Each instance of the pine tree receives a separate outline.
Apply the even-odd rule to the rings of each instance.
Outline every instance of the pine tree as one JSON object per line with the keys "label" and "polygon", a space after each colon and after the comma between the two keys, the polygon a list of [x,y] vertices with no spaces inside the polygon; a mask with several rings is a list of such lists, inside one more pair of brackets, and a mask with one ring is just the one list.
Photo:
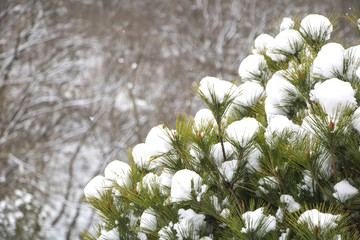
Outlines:
{"label": "pine tree", "polygon": [[[251,54],[242,61],[239,68],[239,74],[243,83],[239,85],[212,77],[204,77],[194,91],[206,104],[207,108],[199,110],[194,118],[187,116],[179,116],[175,131],[163,125],[155,126],[147,136],[145,142],[137,145],[130,152],[130,164],[115,160],[106,167],[103,176],[96,176],[84,189],[86,201],[97,211],[102,221],[98,226],[97,236],[87,233],[83,235],[84,239],[264,239],[360,239],[360,107],[360,45],[345,49],[339,43],[328,43],[335,21],[313,13],[300,21],[284,18],[278,35],[274,38],[266,34],[257,37]],[[356,15],[347,18],[356,22]]]}

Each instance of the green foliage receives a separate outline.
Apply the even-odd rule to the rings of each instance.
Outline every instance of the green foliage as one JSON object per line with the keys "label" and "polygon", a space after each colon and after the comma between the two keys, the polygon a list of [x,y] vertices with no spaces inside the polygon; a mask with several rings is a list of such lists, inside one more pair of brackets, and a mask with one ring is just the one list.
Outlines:
{"label": "green foliage", "polygon": [[[330,31],[330,27],[321,24],[302,32],[302,22],[298,21],[293,24],[294,29],[301,33],[302,42],[288,45],[296,51],[274,51],[285,59],[277,62],[269,56],[268,50],[259,50],[256,54],[263,56],[264,60],[247,81],[252,81],[265,88],[263,93],[257,95],[250,92],[241,92],[236,85],[213,78],[204,78],[195,91],[208,107],[193,118],[189,116],[179,116],[174,130],[160,125],[151,130],[140,151],[139,145],[130,152],[130,167],[117,166],[123,175],[112,178],[105,169],[104,186],[88,183],[98,190],[99,196],[91,196],[85,188],[86,201],[98,212],[102,222],[98,227],[99,239],[300,239],[359,239],[360,183],[360,151],[359,116],[355,106],[360,103],[359,78],[353,71],[360,66],[359,56],[343,57],[343,71],[333,71],[336,67],[326,66],[324,76],[331,74],[335,80],[313,74],[314,62],[320,50],[327,42],[328,36],[322,35],[314,38],[315,31]],[[344,89],[354,96],[337,97],[337,92],[332,96],[320,91],[318,87],[325,83],[338,85],[339,95]],[[84,234],[84,239],[96,239],[91,234]],[[272,94],[275,87],[278,94]]]}

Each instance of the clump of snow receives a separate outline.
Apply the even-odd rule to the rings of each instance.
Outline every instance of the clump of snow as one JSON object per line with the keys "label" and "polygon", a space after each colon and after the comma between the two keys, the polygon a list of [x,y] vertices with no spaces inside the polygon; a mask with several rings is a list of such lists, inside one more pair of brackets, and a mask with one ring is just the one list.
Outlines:
{"label": "clump of snow", "polygon": [[261,75],[265,70],[267,68],[267,64],[265,59],[263,55],[257,54],[254,54],[247,56],[241,63],[239,67],[238,72],[241,78],[244,79],[255,79],[261,77]]}
{"label": "clump of snow", "polygon": [[291,29],[287,29],[282,31],[277,35],[272,43],[269,47],[269,51],[273,54],[294,54],[298,52],[302,49],[304,42],[303,38],[302,37],[298,31]]}
{"label": "clump of snow", "polygon": [[259,159],[262,156],[260,150],[256,148],[254,148],[249,154],[247,158],[247,162],[248,161],[245,167],[247,168],[250,173],[253,173],[255,171],[259,171],[261,169],[261,165]]}
{"label": "clump of snow", "polygon": [[358,108],[357,108],[353,115],[352,124],[357,131],[360,132],[360,107]]}
{"label": "clump of snow", "polygon": [[359,192],[357,188],[353,187],[347,180],[343,180],[335,185],[334,187],[335,193],[332,195],[341,202],[343,203],[347,200],[354,196]]}
{"label": "clump of snow", "polygon": [[280,202],[285,203],[286,205],[286,209],[291,213],[296,212],[294,211],[299,211],[300,209],[300,204],[296,202],[292,196],[288,195],[281,195],[280,198]]}
{"label": "clump of snow", "polygon": [[107,179],[102,176],[98,175],[99,176],[95,176],[85,187],[84,190],[84,194],[87,199],[92,198],[96,198],[100,199],[102,194],[104,194],[106,190],[112,186],[112,183]]}
{"label": "clump of snow", "polygon": [[261,34],[255,39],[254,44],[255,49],[253,51],[254,54],[261,53],[267,52],[266,51],[268,47],[267,47],[270,43],[274,41],[274,38],[271,36],[267,34]]}
{"label": "clump of snow", "polygon": [[239,89],[240,95],[234,99],[234,104],[238,104],[241,106],[250,107],[254,105],[264,94],[264,89],[259,83],[247,81],[239,86]]}
{"label": "clump of snow", "polygon": [[169,170],[164,169],[159,178],[160,185],[162,186],[171,187],[172,178],[173,176],[172,174],[167,171]]}
{"label": "clump of snow", "polygon": [[150,150],[148,145],[144,143],[140,143],[135,146],[132,151],[132,154],[134,162],[137,166],[137,167],[141,169],[145,169],[149,170],[155,167],[156,167],[155,161],[150,159],[152,158],[151,154],[151,150]]}
{"label": "clump of snow", "polygon": [[131,170],[130,166],[126,163],[118,160],[114,160],[107,165],[104,171],[104,175],[106,179],[109,179],[114,181],[118,183],[119,186],[124,187],[126,186],[128,181],[129,181],[129,177]]}
{"label": "clump of snow", "polygon": [[177,233],[176,235],[179,240],[188,239],[199,239],[200,230],[206,225],[205,219],[205,215],[195,213],[194,210],[190,209],[186,210],[182,209],[179,209],[178,213],[179,217],[179,222],[175,224],[174,225],[174,229],[175,229]]}
{"label": "clump of snow", "polygon": [[220,214],[221,217],[226,218],[227,218],[231,216],[231,213],[229,209],[228,208],[224,208]]}
{"label": "clump of snow", "polygon": [[313,101],[318,101],[325,111],[330,117],[334,116],[338,108],[344,108],[345,106],[354,107],[356,106],[355,91],[352,87],[350,83],[339,80],[340,79],[333,78],[326,81],[322,83],[317,83],[314,88],[310,93],[310,99]]}
{"label": "clump of snow", "polygon": [[[225,160],[223,154],[222,147],[221,143],[216,143],[218,144],[213,145],[211,149],[212,154],[214,158],[215,164],[217,164],[217,166],[220,166],[224,161]],[[234,152],[234,147],[228,142],[224,142],[223,144],[225,152],[226,158],[228,159]]]}
{"label": "clump of snow", "polygon": [[258,181],[259,187],[258,189],[262,192],[266,194],[270,193],[269,192],[267,189],[273,189],[273,190],[277,188],[278,182],[275,177],[271,176],[267,176],[262,178]]}
{"label": "clump of snow", "polygon": [[142,180],[142,184],[143,188],[149,192],[149,193],[153,194],[155,189],[159,187],[160,181],[159,176],[151,172],[149,172],[144,176]]}
{"label": "clump of snow", "polygon": [[[215,103],[222,103],[227,96],[233,97],[233,95],[236,95],[236,91],[237,87],[233,84],[230,82],[213,77],[205,77],[200,81],[199,88],[199,92],[202,93],[205,98],[206,99],[210,102]],[[214,97],[215,99],[212,98]]]}
{"label": "clump of snow", "polygon": [[195,172],[190,170],[184,169],[176,172],[172,178],[171,189],[171,201],[174,202],[179,202],[184,201],[191,200],[191,194],[192,190],[191,186],[193,181],[193,184],[195,193],[199,193],[200,191],[201,186],[202,182],[202,178]]}
{"label": "clump of snow", "polygon": [[336,221],[340,221],[341,215],[333,215],[329,213],[322,213],[320,212],[316,209],[311,209],[313,210],[308,210],[301,214],[298,220],[298,224],[306,223],[309,229],[314,230],[314,227],[317,226],[319,230],[320,234],[326,232],[324,231],[329,230],[332,228],[336,227],[337,225]]}
{"label": "clump of snow", "polygon": [[286,73],[285,71],[277,71],[271,78],[268,82],[266,86],[266,95],[267,97],[265,101],[265,110],[268,118],[275,114],[281,114],[283,111],[279,108],[286,106],[289,99],[293,97],[292,94],[299,95],[297,90],[288,80],[283,77]]}
{"label": "clump of snow", "polygon": [[195,127],[198,131],[199,130],[204,127],[211,125],[214,126],[216,125],[216,121],[212,113],[209,109],[201,109],[196,113],[194,119]]}
{"label": "clump of snow", "polygon": [[295,23],[294,22],[294,21],[290,18],[285,17],[285,19],[284,17],[280,26],[280,31],[284,31],[285,30],[294,28]]}
{"label": "clump of snow", "polygon": [[268,125],[266,129],[265,136],[267,139],[271,139],[273,136],[277,136],[282,134],[285,131],[297,132],[300,128],[300,126],[295,124],[285,116],[281,115],[275,115],[269,119],[269,121]]}
{"label": "clump of snow", "polygon": [[343,46],[337,43],[328,43],[322,47],[315,59],[314,59],[312,67],[312,72],[315,77],[332,78],[337,76],[338,74],[342,75],[344,64],[343,66],[344,60],[344,50]]}
{"label": "clump of snow", "polygon": [[103,230],[105,229],[101,230],[101,235],[96,239],[99,240],[103,240],[114,239],[119,238],[120,235],[117,227],[113,228],[113,229],[109,231]]}
{"label": "clump of snow", "polygon": [[303,19],[300,24],[300,32],[304,35],[308,36],[309,37],[314,41],[319,40],[326,40],[330,39],[331,32],[333,31],[333,27],[329,19],[321,15],[315,14],[310,14]]}
{"label": "clump of snow", "polygon": [[142,213],[140,221],[140,230],[147,232],[150,231],[155,231],[157,227],[157,220],[153,209],[152,208],[148,208]]}
{"label": "clump of snow", "polygon": [[260,224],[263,224],[264,232],[266,233],[275,229],[276,227],[276,219],[275,217],[271,215],[267,216],[264,215],[264,209],[263,207],[253,211],[249,211],[243,214],[242,215],[245,225],[242,229],[241,232],[245,233],[252,232],[256,231]]}
{"label": "clump of snow", "polygon": [[241,147],[245,147],[256,134],[258,132],[260,128],[260,124],[257,120],[253,118],[246,117],[238,121],[236,121],[232,123],[227,127],[226,132],[230,139],[233,141],[237,142]]}
{"label": "clump of snow", "polygon": [[219,170],[224,177],[228,182],[231,182],[234,176],[234,174],[238,166],[238,160],[230,160],[232,161],[227,161],[222,163],[221,168],[220,166]]}
{"label": "clump of snow", "polygon": [[171,136],[174,134],[164,125],[162,124],[152,128],[148,134],[145,140],[145,145],[146,143],[151,151],[151,155],[153,156],[160,155],[166,153],[172,149],[174,149],[173,148],[171,144]]}
{"label": "clump of snow", "polygon": [[354,82],[355,80],[354,78],[358,77],[356,73],[357,69],[359,68],[360,60],[360,45],[358,45],[349,48],[345,50],[344,55],[344,57],[347,61],[347,70],[346,74],[347,78],[350,82]]}

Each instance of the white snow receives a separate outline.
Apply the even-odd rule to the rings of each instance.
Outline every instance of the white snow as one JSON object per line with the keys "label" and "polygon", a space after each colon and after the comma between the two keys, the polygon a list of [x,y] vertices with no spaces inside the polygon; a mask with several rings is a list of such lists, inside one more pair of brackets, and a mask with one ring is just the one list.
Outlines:
{"label": "white snow", "polygon": [[255,148],[249,153],[249,154],[247,158],[248,164],[247,162],[246,167],[250,173],[253,173],[255,171],[259,171],[261,169],[261,165],[259,159],[262,155],[259,149]]}
{"label": "white snow", "polygon": [[258,182],[259,183],[259,187],[258,189],[262,192],[266,194],[268,194],[268,190],[263,187],[266,186],[267,186],[271,188],[272,189],[276,189],[278,184],[278,182],[275,177],[271,176],[261,178]]}
{"label": "white snow", "polygon": [[[222,103],[224,100],[226,96],[235,97],[237,88],[235,85],[230,82],[213,77],[205,77],[200,81],[199,88],[199,92],[201,92],[208,101],[212,103]],[[215,97],[215,102],[213,102],[213,98],[211,97]]]}
{"label": "white snow", "polygon": [[238,104],[241,106],[250,107],[254,105],[264,94],[264,89],[259,83],[247,81],[239,86],[239,89],[240,95],[234,99],[234,104]]}
{"label": "white snow", "polygon": [[156,165],[154,161],[155,160],[151,160],[151,150],[150,150],[148,145],[144,143],[139,143],[133,148],[132,153],[133,158],[134,162],[137,166],[137,167],[141,169],[145,169],[149,170],[157,166]]}
{"label": "white snow", "polygon": [[291,213],[296,212],[294,211],[299,211],[300,209],[300,204],[296,202],[292,196],[290,195],[281,195],[280,198],[280,202],[285,203],[286,205],[286,209]]}
{"label": "white snow", "polygon": [[[321,15],[315,14],[310,14],[303,19],[300,24],[300,32],[308,36],[313,40],[318,40],[322,39],[326,40],[330,39],[330,35],[333,30],[333,27],[329,19]],[[325,38],[322,37],[325,36]]]}
{"label": "white snow", "polygon": [[[215,164],[217,164],[217,166],[220,166],[224,161],[225,160],[223,155],[221,143],[216,143],[218,144],[213,145],[211,149],[212,154],[214,158]],[[229,157],[234,153],[234,147],[228,142],[223,142],[226,157],[229,161]]]}
{"label": "white snow", "polygon": [[312,74],[316,77],[327,78],[331,78],[336,77],[337,73],[342,75],[343,71],[344,54],[345,50],[344,50],[343,46],[337,43],[328,43],[322,47],[315,59],[314,59],[312,67]]}
{"label": "white snow", "polygon": [[353,115],[352,124],[357,131],[360,132],[360,107],[358,108],[357,108]]}
{"label": "white snow", "polygon": [[268,125],[266,129],[265,136],[267,139],[271,139],[275,136],[277,136],[281,135],[284,131],[297,132],[300,128],[300,126],[295,124],[285,116],[281,115],[273,115],[269,120],[269,121]]}
{"label": "white snow", "polygon": [[260,124],[257,120],[253,118],[246,117],[242,119],[234,122],[229,125],[226,130],[226,134],[228,135],[230,139],[237,142],[241,147],[245,147],[249,142],[255,135],[259,130],[260,128]]}
{"label": "white snow", "polygon": [[119,238],[120,235],[117,227],[113,228],[112,230],[108,231],[107,231],[103,229],[102,231],[101,229],[101,235],[96,239],[98,240],[102,240],[115,239]]}
{"label": "white snow", "polygon": [[84,190],[84,194],[87,199],[91,198],[91,197],[100,199],[102,194],[104,194],[106,190],[112,186],[112,183],[107,179],[102,176],[98,175],[99,176],[95,176],[85,187]]}
{"label": "white snow", "polygon": [[335,193],[332,195],[341,202],[343,203],[350,198],[354,196],[359,193],[358,189],[351,185],[347,180],[343,180],[343,181],[337,183],[334,187]]}
{"label": "white snow", "polygon": [[329,213],[322,213],[320,212],[316,209],[311,209],[313,210],[308,210],[301,214],[298,220],[298,224],[307,223],[309,229],[313,230],[315,226],[317,226],[319,230],[320,234],[325,231],[330,229],[336,227],[337,225],[336,221],[340,221],[341,215],[333,215]]}
{"label": "white snow", "polygon": [[130,166],[126,163],[118,160],[114,160],[107,165],[104,171],[104,175],[106,179],[109,179],[114,181],[118,183],[119,186],[124,187],[126,186],[128,181],[129,181],[129,177],[131,170]]}
{"label": "white snow", "polygon": [[140,230],[147,232],[150,231],[155,231],[157,227],[157,221],[156,217],[152,208],[148,208],[142,213],[140,221]]}
{"label": "white snow", "polygon": [[289,18],[285,17],[285,19],[284,17],[280,25],[280,31],[284,31],[285,30],[294,28],[295,23],[294,22],[291,18]]}
{"label": "white snow", "polygon": [[267,216],[264,215],[264,209],[263,207],[253,211],[249,211],[243,214],[242,217],[246,225],[242,228],[241,232],[246,233],[256,231],[260,224],[261,223],[265,225],[263,225],[264,229],[265,234],[266,233],[275,229],[276,227],[276,219],[275,217],[271,215]]}
{"label": "white snow", "polygon": [[152,128],[148,134],[145,140],[145,145],[146,143],[151,151],[151,156],[157,156],[166,153],[172,149],[173,149],[172,145],[171,144],[171,139],[170,139],[173,135],[173,133],[164,125],[162,124]]}
{"label": "white snow", "polygon": [[192,193],[191,183],[193,182],[194,189],[195,193],[199,193],[200,187],[202,183],[202,179],[196,172],[189,170],[185,169],[177,171],[172,178],[171,189],[171,201],[174,202],[179,202],[184,201],[191,200],[191,191]]}
{"label": "white snow", "polygon": [[178,213],[179,217],[179,222],[175,224],[174,225],[174,229],[175,229],[177,233],[176,235],[179,240],[188,239],[199,239],[199,232],[206,224],[205,219],[205,215],[195,213],[194,210],[190,209],[186,210],[182,209],[179,209]]}
{"label": "white snow", "polygon": [[287,105],[286,100],[288,100],[290,96],[289,97],[289,93],[293,93],[297,96],[298,92],[294,86],[286,79],[282,76],[286,75],[286,72],[282,70],[283,71],[277,71],[271,78],[268,82],[266,86],[266,94],[267,98],[271,98],[271,102],[276,105],[275,106],[275,107],[280,106],[285,106]]}
{"label": "white snow", "polygon": [[238,166],[238,160],[230,160],[232,161],[227,161],[222,163],[220,168],[219,169],[219,170],[224,177],[228,182],[231,182],[234,176],[234,174]]}
{"label": "white snow", "polygon": [[294,54],[298,52],[302,49],[304,42],[303,38],[302,37],[298,31],[291,29],[287,29],[282,31],[277,35],[272,43],[269,47],[269,52],[273,54],[284,54],[282,53],[290,54]]}
{"label": "white snow", "polygon": [[268,47],[267,47],[274,39],[273,37],[267,34],[261,34],[255,39],[254,44],[255,49],[253,51],[254,54],[258,53],[262,53],[266,52],[266,51]]}
{"label": "white snow", "polygon": [[142,184],[143,188],[151,194],[153,194],[155,189],[159,187],[160,181],[159,176],[151,172],[149,172],[144,176],[142,180]]}
{"label": "white snow", "polygon": [[267,64],[265,59],[263,55],[257,54],[252,54],[248,56],[247,56],[241,63],[238,70],[239,76],[243,79],[253,79],[261,76],[262,72],[267,68]]}
{"label": "white snow", "polygon": [[195,126],[196,130],[199,130],[210,125],[215,126],[216,126],[216,121],[212,113],[209,109],[201,109],[195,114],[194,121]]}
{"label": "white snow", "polygon": [[344,58],[348,61],[347,72],[347,79],[351,82],[353,82],[355,79],[352,78],[357,76],[356,72],[359,67],[360,61],[360,45],[358,45],[349,48],[345,50],[344,54]]}
{"label": "white snow", "polygon": [[310,93],[310,99],[313,101],[318,101],[325,111],[330,117],[334,116],[338,108],[344,108],[345,106],[354,107],[356,106],[355,91],[352,87],[350,83],[339,80],[340,79],[333,78],[326,81],[322,83],[317,83],[314,88]]}

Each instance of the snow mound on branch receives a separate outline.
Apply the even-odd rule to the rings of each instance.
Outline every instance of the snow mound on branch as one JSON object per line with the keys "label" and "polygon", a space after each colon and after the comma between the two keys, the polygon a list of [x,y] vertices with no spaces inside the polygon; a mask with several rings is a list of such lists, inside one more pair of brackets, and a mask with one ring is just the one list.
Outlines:
{"label": "snow mound on branch", "polygon": [[359,190],[354,187],[346,180],[343,180],[335,185],[334,187],[335,193],[332,195],[341,202],[343,203],[350,198],[357,194],[358,194]]}
{"label": "snow mound on branch", "polygon": [[241,62],[238,72],[242,79],[252,79],[260,77],[264,70],[265,69],[267,68],[267,64],[265,59],[263,55],[257,54],[253,54],[248,56]]}
{"label": "snow mound on branch", "polygon": [[113,228],[113,229],[109,231],[103,230],[105,229],[101,230],[101,235],[96,239],[98,240],[102,240],[115,239],[120,237],[120,234],[117,227]]}
{"label": "snow mound on branch", "polygon": [[290,195],[281,195],[280,198],[280,202],[285,203],[286,205],[286,209],[291,213],[297,211],[301,210],[300,209],[300,204],[296,202],[292,196]]}
{"label": "snow mound on branch", "polygon": [[140,230],[148,232],[149,231],[155,231],[157,227],[157,221],[156,217],[152,208],[148,208],[142,213],[140,221]]}
{"label": "snow mound on branch", "polygon": [[355,129],[359,132],[360,132],[360,107],[358,108],[357,108],[353,115],[353,118],[352,123]]}
{"label": "snow mound on branch", "polygon": [[149,172],[143,177],[142,181],[142,185],[145,190],[152,194],[154,194],[154,189],[158,187],[160,183],[160,181],[159,176],[151,172]]}
{"label": "snow mound on branch", "polygon": [[274,38],[271,36],[267,34],[261,34],[255,39],[254,44],[255,49],[252,52],[255,54],[260,53],[262,53],[266,52],[267,49],[269,44],[274,41]]}
{"label": "snow mound on branch", "polygon": [[303,19],[300,24],[300,32],[304,35],[310,37],[313,41],[325,39],[323,40],[329,40],[330,38],[331,32],[333,31],[333,27],[329,19],[321,15],[315,14],[310,14]]}
{"label": "snow mound on branch", "polygon": [[312,230],[313,230],[315,226],[317,226],[321,234],[325,231],[323,230],[328,230],[337,226],[337,225],[336,221],[340,221],[341,215],[334,215],[327,213],[322,213],[320,212],[316,209],[311,209],[313,210],[308,210],[301,214],[298,220],[298,224],[307,223],[308,228]]}
{"label": "snow mound on branch", "polygon": [[245,227],[242,228],[241,232],[246,233],[256,231],[260,224],[263,224],[264,232],[266,233],[275,229],[276,227],[276,219],[275,217],[271,215],[267,216],[264,215],[264,208],[262,207],[254,211],[249,211],[241,215],[245,223]]}
{"label": "snow mound on branch", "polygon": [[174,202],[179,202],[184,201],[191,200],[191,194],[192,190],[191,186],[193,181],[193,184],[195,193],[199,193],[202,182],[202,178],[195,172],[190,170],[184,169],[175,173],[173,177],[172,176],[171,191],[171,201]]}
{"label": "snow mound on branch", "polygon": [[239,96],[235,98],[233,103],[241,106],[250,107],[252,106],[263,96],[264,92],[264,88],[258,83],[247,81],[239,86],[239,90],[240,94]]}
{"label": "snow mound on branch", "polygon": [[104,171],[104,175],[106,179],[109,179],[114,181],[118,183],[119,186],[124,187],[126,186],[129,179],[129,177],[131,170],[130,166],[126,163],[118,160],[114,160],[107,165]]}
{"label": "snow mound on branch", "polygon": [[314,76],[314,77],[318,77],[331,78],[335,77],[338,75],[342,75],[343,71],[344,55],[345,50],[344,50],[343,46],[337,43],[328,43],[322,47],[317,56],[314,60],[312,68],[312,72]]}
{"label": "snow mound on branch", "polygon": [[358,45],[349,48],[345,50],[344,54],[344,58],[346,59],[348,64],[347,69],[347,78],[350,82],[354,82],[355,80],[354,78],[358,77],[359,78],[358,74],[356,73],[359,68],[360,62],[360,45]]}
{"label": "snow mound on branch", "polygon": [[269,47],[269,51],[273,54],[284,54],[282,53],[290,54],[294,54],[298,52],[302,49],[304,42],[303,38],[302,37],[298,31],[291,29],[287,29],[282,31],[277,35],[272,43]]}
{"label": "snow mound on branch", "polygon": [[260,124],[256,119],[247,117],[240,120],[241,121],[236,121],[232,123],[227,127],[226,132],[230,139],[233,141],[237,142],[241,147],[245,147],[249,142],[255,135],[259,130],[260,128]]}
{"label": "snow mound on branch", "polygon": [[231,97],[236,94],[236,91],[237,87],[233,84],[230,82],[213,77],[205,77],[200,81],[199,88],[199,92],[203,95],[205,99],[212,103],[217,102],[222,103],[226,97],[230,96]]}
{"label": "snow mound on branch", "polygon": [[226,180],[226,181],[231,182],[233,178],[238,165],[238,160],[234,160],[230,161],[227,161],[222,163],[221,168],[220,166],[219,170]]}
{"label": "snow mound on branch", "polygon": [[199,233],[202,228],[206,225],[205,219],[205,215],[195,213],[194,210],[190,209],[186,210],[182,209],[179,209],[178,213],[179,217],[179,222],[175,224],[174,225],[174,229],[175,229],[177,233],[176,235],[179,240],[188,239],[199,239]]}
{"label": "snow mound on branch", "polygon": [[[225,160],[223,155],[221,143],[218,143],[213,146],[212,147],[211,152],[213,153],[214,161],[215,159],[215,164],[217,164],[217,166],[220,166]],[[224,145],[225,155],[227,159],[234,153],[234,147],[228,142],[224,142],[223,145]]]}
{"label": "snow mound on branch", "polygon": [[282,70],[276,72],[271,78],[268,82],[266,86],[266,95],[267,97],[265,101],[265,109],[268,120],[272,116],[278,114],[285,114],[281,108],[287,106],[289,100],[295,96],[299,95],[297,89],[288,80],[283,77],[286,73],[286,72]]}
{"label": "snow mound on branch", "polygon": [[216,125],[216,121],[212,113],[209,109],[201,109],[196,113],[194,119],[195,127],[198,131],[199,130],[203,127],[205,127],[209,125],[215,126]]}
{"label": "snow mound on branch", "polygon": [[249,154],[247,158],[248,163],[247,161],[246,167],[250,173],[253,173],[255,171],[259,171],[261,169],[261,165],[259,159],[262,155],[259,149],[255,148]]}
{"label": "snow mound on branch", "polygon": [[104,194],[107,189],[111,187],[112,187],[112,182],[102,176],[98,175],[99,176],[95,176],[85,187],[84,190],[84,194],[87,199],[92,198],[96,198],[100,199],[102,194]]}
{"label": "snow mound on branch", "polygon": [[295,23],[294,22],[294,21],[290,18],[285,17],[285,19],[284,17],[280,26],[280,31],[284,31],[285,30],[294,28]]}
{"label": "snow mound on branch", "polygon": [[284,131],[288,131],[297,132],[299,129],[300,131],[300,126],[295,124],[285,116],[281,115],[276,115],[272,117],[271,117],[268,125],[266,129],[265,136],[266,138],[270,139],[274,136],[277,135],[281,135]]}
{"label": "snow mound on branch", "polygon": [[319,102],[329,116],[332,117],[334,116],[338,108],[343,108],[347,106],[350,107],[356,107],[355,91],[352,87],[350,83],[339,80],[339,79],[334,78],[325,81],[322,83],[317,83],[314,87],[314,89],[310,91],[310,100]]}
{"label": "snow mound on branch", "polygon": [[132,154],[134,162],[140,169],[145,169],[149,170],[155,167],[156,167],[156,165],[154,161],[151,161],[152,156],[151,155],[151,150],[150,150],[148,145],[144,143],[140,143],[135,146],[132,151]]}
{"label": "snow mound on branch", "polygon": [[162,154],[166,153],[172,149],[173,149],[172,145],[171,144],[171,136],[173,136],[173,133],[164,125],[162,124],[152,128],[148,134],[145,140],[145,143],[149,148],[151,156],[161,155]]}

